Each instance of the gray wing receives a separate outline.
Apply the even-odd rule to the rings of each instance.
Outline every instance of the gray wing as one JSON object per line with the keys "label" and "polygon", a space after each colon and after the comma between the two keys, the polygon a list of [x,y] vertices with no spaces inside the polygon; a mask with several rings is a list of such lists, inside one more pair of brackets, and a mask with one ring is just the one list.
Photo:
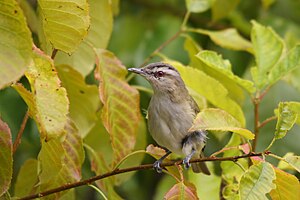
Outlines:
{"label": "gray wing", "polygon": [[196,102],[191,95],[190,97],[189,95],[189,101],[192,109],[194,110],[195,114],[195,115],[199,113],[200,111],[200,110]]}

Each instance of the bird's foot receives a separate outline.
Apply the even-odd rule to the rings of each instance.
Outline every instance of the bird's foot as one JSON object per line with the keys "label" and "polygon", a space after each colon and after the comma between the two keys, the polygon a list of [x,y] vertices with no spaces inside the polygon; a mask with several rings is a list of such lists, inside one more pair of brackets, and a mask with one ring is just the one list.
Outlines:
{"label": "bird's foot", "polygon": [[192,165],[188,162],[190,161],[190,157],[188,156],[183,159],[183,164],[185,169],[187,169]]}
{"label": "bird's foot", "polygon": [[162,167],[161,166],[162,160],[158,160],[154,162],[153,167],[158,173],[162,173]]}

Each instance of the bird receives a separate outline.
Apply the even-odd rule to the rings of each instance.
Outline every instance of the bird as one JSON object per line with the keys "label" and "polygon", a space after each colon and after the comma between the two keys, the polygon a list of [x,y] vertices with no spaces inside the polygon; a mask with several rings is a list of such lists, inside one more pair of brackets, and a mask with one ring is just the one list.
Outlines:
{"label": "bird", "polygon": [[173,152],[184,156],[183,163],[185,168],[192,167],[193,172],[197,173],[201,172],[210,176],[210,172],[204,162],[193,163],[189,164],[190,158],[200,158],[204,157],[203,151],[205,147],[207,138],[207,132],[204,130],[189,131],[197,114],[200,110],[195,100],[189,94],[184,82],[181,77],[179,72],[170,64],[162,62],[156,62],[147,65],[141,68],[130,68],[127,70],[142,76],[149,82],[152,87],[154,92],[148,107],[148,129],[151,135],[158,145],[166,149],[167,149],[166,154],[156,161],[153,165],[157,172],[161,173],[162,169],[161,165],[164,159]]}

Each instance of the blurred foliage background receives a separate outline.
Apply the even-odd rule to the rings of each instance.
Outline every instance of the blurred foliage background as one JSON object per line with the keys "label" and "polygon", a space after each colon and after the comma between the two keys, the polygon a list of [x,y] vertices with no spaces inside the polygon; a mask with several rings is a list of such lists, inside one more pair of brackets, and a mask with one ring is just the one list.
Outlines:
{"label": "blurred foliage background", "polygon": [[[139,67],[144,61],[154,50],[171,37],[179,30],[186,11],[185,0],[120,0],[119,7],[115,8],[114,24],[113,31],[108,48],[128,67]],[[254,19],[264,25],[271,26],[285,41],[288,46],[300,42],[300,0],[230,0],[227,7],[219,8],[222,12],[210,9],[202,13],[192,13],[187,26],[213,30],[221,30],[226,28],[235,27],[244,37],[249,39],[251,26],[250,20]],[[126,199],[134,200],[143,199],[161,199],[175,182],[172,178],[163,174],[158,174],[154,171],[138,171],[133,177],[117,187],[117,191]],[[261,105],[260,109],[261,119],[265,119],[273,115],[274,110],[280,101],[300,101],[300,71],[299,69],[286,81],[281,81],[271,88]],[[0,91],[0,117],[7,122],[12,132],[14,141],[27,109],[26,105],[16,91],[10,87]],[[193,38],[199,43],[202,49],[210,49],[222,54],[224,59],[229,59],[232,64],[234,73],[243,77],[249,77],[249,69],[253,64],[253,57],[245,52],[228,50],[215,45],[207,36],[194,34]],[[30,119],[25,130],[20,147],[14,156],[14,173],[18,172],[24,161],[31,157],[36,158],[40,148],[40,141],[38,131],[34,121]],[[284,139],[276,142],[271,150],[282,156],[287,152],[294,152],[299,155],[300,128],[296,125]],[[184,37],[180,37],[164,48],[162,52],[170,58],[180,61],[188,65],[188,54],[184,49]],[[269,144],[272,138],[275,127],[275,121],[263,128],[259,137],[257,152]],[[229,138],[210,138],[206,150],[207,155],[222,148]],[[247,121],[247,128],[253,131],[253,106],[248,95],[243,105]],[[100,199],[99,195],[91,188],[85,186],[76,190],[78,199]],[[141,91],[141,110],[147,109],[151,94]],[[84,162],[83,179],[94,175],[90,170],[89,162]],[[136,77],[132,80],[132,84],[142,85],[151,88],[142,78]],[[152,163],[155,159],[145,156],[143,163]],[[87,82],[93,82],[93,73],[86,77]],[[154,143],[147,133],[147,144]],[[36,1],[29,1],[34,8]],[[26,79],[20,81],[26,85]],[[156,57],[152,61],[160,59]]]}

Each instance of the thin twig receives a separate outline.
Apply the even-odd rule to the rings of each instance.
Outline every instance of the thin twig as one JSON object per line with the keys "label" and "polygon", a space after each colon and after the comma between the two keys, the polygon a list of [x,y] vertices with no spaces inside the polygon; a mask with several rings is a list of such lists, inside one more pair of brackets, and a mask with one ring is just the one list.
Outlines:
{"label": "thin twig", "polygon": [[180,36],[180,35],[182,32],[182,30],[177,31],[171,38],[170,38],[161,45],[156,49],[148,56],[140,67],[144,66],[148,61],[152,59],[155,55],[168,45],[170,43]]}
{"label": "thin twig", "polygon": [[260,124],[258,128],[260,129],[270,122],[277,119],[277,116],[274,116],[270,117],[265,120],[261,123]]}
{"label": "thin twig", "polygon": [[[88,179],[73,183],[66,184],[59,187],[55,188],[42,192],[24,197],[19,199],[20,200],[28,200],[32,199],[39,198],[52,194],[64,191],[73,188],[85,185],[91,184],[96,181],[99,180],[112,176],[119,174],[135,171],[140,170],[144,170],[151,169],[153,168],[153,164],[146,164],[142,165],[133,167],[120,169],[116,169],[110,172],[105,173],[101,175],[95,176]],[[200,162],[211,161],[235,161],[242,158],[258,156],[262,156],[264,154],[262,153],[252,153],[248,154],[244,154],[239,156],[227,157],[212,157],[196,159],[191,160],[190,163]],[[182,164],[182,161],[178,162],[179,161],[171,161],[166,163],[162,163],[161,167],[173,166],[177,164]]]}
{"label": "thin twig", "polygon": [[28,109],[24,117],[19,130],[15,141],[14,140],[13,149],[13,153],[15,153],[18,147],[21,142],[22,135],[26,126],[29,116],[29,111]]}
{"label": "thin twig", "polygon": [[51,57],[51,59],[54,59],[58,51],[57,49],[53,49]]}

